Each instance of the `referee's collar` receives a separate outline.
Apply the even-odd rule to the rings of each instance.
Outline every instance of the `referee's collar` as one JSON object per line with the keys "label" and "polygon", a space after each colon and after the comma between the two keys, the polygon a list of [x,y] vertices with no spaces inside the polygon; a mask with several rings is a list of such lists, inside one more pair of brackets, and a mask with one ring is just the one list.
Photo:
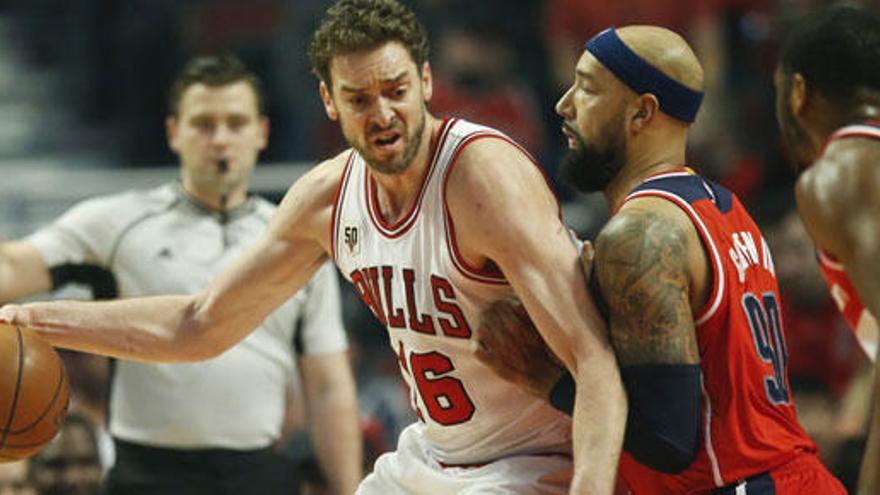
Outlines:
{"label": "referee's collar", "polygon": [[249,193],[244,203],[236,208],[224,211],[214,209],[207,206],[190,195],[185,189],[180,181],[176,181],[173,185],[175,193],[182,202],[198,213],[214,217],[220,221],[225,222],[233,221],[246,216],[254,212],[256,208],[256,204],[254,196]]}

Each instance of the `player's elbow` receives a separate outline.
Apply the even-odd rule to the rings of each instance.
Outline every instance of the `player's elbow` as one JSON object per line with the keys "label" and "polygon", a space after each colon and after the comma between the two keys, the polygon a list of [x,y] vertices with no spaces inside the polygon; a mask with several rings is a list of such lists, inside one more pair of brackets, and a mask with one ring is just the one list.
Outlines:
{"label": "player's elbow", "polygon": [[215,326],[219,324],[216,319],[211,317],[212,313],[210,306],[203,298],[197,295],[187,302],[171,343],[172,346],[170,360],[178,362],[190,362],[207,360],[219,356],[231,346],[222,340],[217,338]]}
{"label": "player's elbow", "polygon": [[698,365],[641,365],[621,368],[622,374],[629,400],[629,411],[624,448],[633,458],[650,469],[671,474],[679,473],[687,468],[696,457],[700,443],[700,369]]}

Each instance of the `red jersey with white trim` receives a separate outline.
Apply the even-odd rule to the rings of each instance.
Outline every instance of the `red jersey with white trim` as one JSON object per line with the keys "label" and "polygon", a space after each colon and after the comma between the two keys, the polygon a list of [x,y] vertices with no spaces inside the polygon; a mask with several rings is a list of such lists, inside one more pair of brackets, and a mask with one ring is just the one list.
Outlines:
{"label": "red jersey with white trim", "polygon": [[816,452],[815,446],[798,423],[788,383],[787,360],[779,295],[773,261],[767,243],[746,210],[732,193],[687,169],[651,176],[633,191],[625,201],[641,197],[660,197],[672,202],[688,215],[699,233],[713,269],[713,286],[710,300],[694,317],[701,363],[703,394],[702,408],[701,447],[694,462],[678,476],[653,472],[625,455],[621,462],[621,475],[635,494],[683,494],[702,493],[780,466],[803,452]]}
{"label": "red jersey with white trim", "polygon": [[332,235],[333,256],[342,273],[354,284],[358,294],[387,329],[392,349],[397,354],[403,378],[410,387],[412,405],[423,425],[422,430],[435,458],[446,464],[480,464],[510,455],[539,453],[571,455],[571,419],[501,378],[477,361],[471,349],[472,330],[479,324],[480,313],[492,301],[515,294],[498,270],[476,270],[458,256],[454,226],[446,206],[446,183],[461,151],[478,139],[501,139],[518,146],[498,131],[457,119],[444,120],[435,142],[420,192],[412,210],[395,225],[388,225],[380,215],[372,172],[359,154],[353,150],[345,168],[334,208]]}
{"label": "red jersey with white trim", "polygon": [[[821,271],[827,283],[832,299],[845,318],[869,358],[874,360],[877,350],[877,331],[873,324],[862,317],[868,313],[866,307],[861,300],[846,272],[844,265],[832,255],[818,248],[817,252]],[[851,137],[866,137],[880,140],[880,119],[859,124],[845,126],[834,132],[825,145],[825,150],[831,142],[837,139]]]}

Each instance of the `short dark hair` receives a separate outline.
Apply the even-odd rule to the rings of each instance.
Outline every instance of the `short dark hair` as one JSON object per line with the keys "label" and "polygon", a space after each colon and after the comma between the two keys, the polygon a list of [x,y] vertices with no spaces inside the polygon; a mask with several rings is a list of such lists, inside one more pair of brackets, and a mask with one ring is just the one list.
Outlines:
{"label": "short dark hair", "polygon": [[375,48],[387,42],[396,41],[404,45],[419,69],[427,61],[429,53],[429,43],[426,30],[416,17],[412,10],[394,0],[340,0],[328,9],[320,25],[314,33],[308,49],[308,54],[313,71],[330,87],[330,64],[333,57]]}
{"label": "short dark hair", "polygon": [[808,88],[815,88],[827,98],[838,103],[850,103],[860,89],[880,91],[880,19],[872,12],[851,6],[840,5],[823,9],[808,15],[797,22],[784,41],[780,59],[780,67],[787,76],[798,72],[805,78]]}
{"label": "short dark hair", "polygon": [[258,113],[262,116],[265,112],[265,97],[263,84],[259,77],[254,73],[236,56],[228,53],[223,54],[202,56],[191,59],[177,75],[169,90],[168,107],[170,115],[177,116],[180,109],[180,103],[183,95],[190,86],[197,84],[202,84],[212,87],[223,86],[243,81],[251,86],[256,96]]}

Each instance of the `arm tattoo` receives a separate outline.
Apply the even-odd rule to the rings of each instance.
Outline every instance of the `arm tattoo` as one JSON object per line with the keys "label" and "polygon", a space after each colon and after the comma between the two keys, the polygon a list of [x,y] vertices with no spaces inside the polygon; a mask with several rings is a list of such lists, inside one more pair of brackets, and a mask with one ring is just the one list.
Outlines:
{"label": "arm tattoo", "polygon": [[611,338],[621,365],[655,364],[694,364],[700,361],[689,297],[689,280],[687,266],[688,237],[681,225],[664,215],[644,210],[633,210],[619,213],[605,227],[598,238],[596,248],[595,270],[602,295],[610,311],[609,327]]}

